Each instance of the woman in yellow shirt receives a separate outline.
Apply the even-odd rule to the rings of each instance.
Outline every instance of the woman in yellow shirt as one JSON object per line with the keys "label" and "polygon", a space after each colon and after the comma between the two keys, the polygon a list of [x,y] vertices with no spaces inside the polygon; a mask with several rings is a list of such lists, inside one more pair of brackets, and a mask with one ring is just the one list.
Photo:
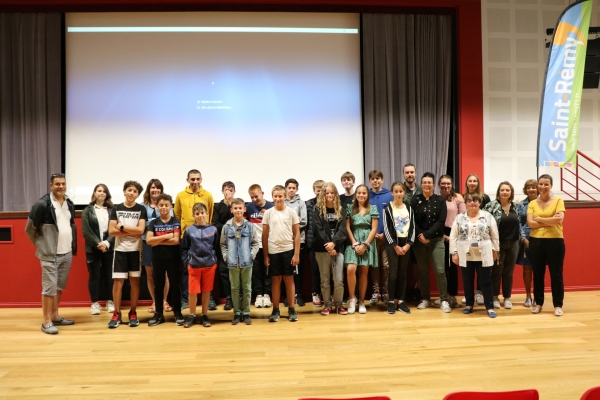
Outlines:
{"label": "woman in yellow shirt", "polygon": [[530,310],[534,314],[541,313],[544,302],[544,284],[545,270],[547,264],[551,277],[551,284],[553,304],[555,309],[554,313],[557,317],[564,315],[562,310],[564,295],[563,266],[565,251],[562,222],[564,218],[565,209],[564,202],[561,198],[554,196],[551,191],[553,181],[551,175],[545,174],[538,177],[538,186],[539,198],[530,202],[527,211],[527,222],[531,230],[529,241],[529,255],[534,273],[534,298],[536,305]]}

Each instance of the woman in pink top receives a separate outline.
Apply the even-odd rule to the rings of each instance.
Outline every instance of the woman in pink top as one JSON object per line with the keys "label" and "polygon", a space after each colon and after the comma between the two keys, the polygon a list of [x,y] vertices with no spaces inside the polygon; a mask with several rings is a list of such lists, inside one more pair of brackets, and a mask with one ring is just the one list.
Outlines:
{"label": "woman in pink top", "polygon": [[447,213],[444,229],[445,263],[448,295],[450,296],[450,307],[459,307],[456,297],[458,290],[458,266],[451,261],[449,253],[449,238],[452,225],[457,215],[466,211],[466,207],[462,195],[454,192],[453,187],[453,179],[448,175],[442,175],[439,179],[438,183],[440,190],[440,196],[446,199]]}

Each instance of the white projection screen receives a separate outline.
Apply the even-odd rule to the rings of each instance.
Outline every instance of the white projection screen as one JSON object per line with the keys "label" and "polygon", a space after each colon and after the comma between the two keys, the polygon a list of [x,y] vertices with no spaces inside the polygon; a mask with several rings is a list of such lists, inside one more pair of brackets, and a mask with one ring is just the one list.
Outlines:
{"label": "white projection screen", "polygon": [[145,187],[150,178],[158,178],[173,197],[186,186],[186,174],[191,168],[201,170],[204,188],[212,192],[215,202],[221,201],[221,183],[232,180],[236,185],[236,196],[249,201],[247,190],[251,184],[260,183],[267,199],[271,199],[271,188],[293,177],[299,181],[301,198],[313,198],[312,183],[318,179],[335,182],[341,192],[340,177],[346,171],[354,172],[360,184],[363,180],[363,144],[361,111],[359,14],[317,13],[187,13],[71,13],[66,15],[66,170],[69,196],[78,204],[88,203],[96,183],[107,183],[115,202],[123,201],[122,185],[127,180],[137,180]]}

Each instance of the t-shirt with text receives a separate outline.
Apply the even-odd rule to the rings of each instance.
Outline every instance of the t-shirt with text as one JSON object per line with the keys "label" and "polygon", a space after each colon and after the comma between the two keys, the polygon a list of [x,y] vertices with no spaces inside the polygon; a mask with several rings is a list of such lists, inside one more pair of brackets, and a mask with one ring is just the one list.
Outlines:
{"label": "t-shirt with text", "polygon": [[[169,221],[165,222],[159,217],[151,221],[148,227],[148,232],[152,232],[154,236],[158,237],[169,234],[174,233],[176,238],[181,235],[181,229],[180,222],[172,216]],[[179,258],[179,245],[158,244],[152,248],[152,253],[153,257],[162,258]]]}
{"label": "t-shirt with text", "polygon": [[[147,220],[147,215],[145,207],[137,203],[131,207],[127,207],[122,203],[116,205],[112,210],[110,216],[110,221],[114,220],[125,226],[136,227],[140,220]],[[141,238],[132,236],[117,236],[115,239],[115,251],[127,252],[136,251],[141,251]]]}

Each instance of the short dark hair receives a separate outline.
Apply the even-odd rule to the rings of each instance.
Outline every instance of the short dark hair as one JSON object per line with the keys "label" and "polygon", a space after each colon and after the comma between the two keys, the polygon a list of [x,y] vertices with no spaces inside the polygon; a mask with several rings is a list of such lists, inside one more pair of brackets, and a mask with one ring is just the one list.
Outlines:
{"label": "short dark hair", "polygon": [[286,180],[284,187],[287,188],[287,186],[291,183],[295,184],[297,189],[298,187],[299,189],[299,184],[297,180],[293,178],[289,178],[291,179]]}
{"label": "short dark hair", "polygon": [[222,184],[222,190],[223,190],[227,187],[231,187],[235,192],[235,185],[234,183],[230,181],[227,181]]}
{"label": "short dark hair", "polygon": [[538,177],[538,184],[541,179],[548,179],[550,181],[551,187],[553,184],[553,178],[548,174],[544,174]]}
{"label": "short dark hair", "polygon": [[171,196],[167,194],[163,193],[161,193],[157,198],[156,203],[157,201],[157,205],[160,201],[167,200],[171,205],[173,204],[173,200]]}
{"label": "short dark hair", "polygon": [[231,203],[230,208],[234,205],[239,204],[241,204],[245,206],[245,201],[243,199],[239,198],[234,198]]}
{"label": "short dark hair", "polygon": [[355,181],[355,175],[349,171],[346,171],[346,172],[342,174],[341,179],[342,180],[346,179],[344,178],[351,179],[354,183]]}
{"label": "short dark hair", "polygon": [[421,179],[421,183],[422,182],[424,178],[431,178],[433,183],[435,183],[435,175],[431,172],[426,172],[422,175]]}
{"label": "short dark hair", "polygon": [[470,198],[471,200],[479,202],[481,204],[483,196],[476,192],[471,192],[473,193],[466,193],[464,196],[465,204]]}
{"label": "short dark hair", "polygon": [[200,176],[202,176],[199,170],[196,169],[192,169],[188,172],[187,177],[188,178],[189,178],[191,174],[200,174]]}
{"label": "short dark hair", "polygon": [[196,211],[203,210],[208,213],[208,211],[207,207],[204,203],[200,202],[194,204],[192,211],[195,215]]}
{"label": "short dark hair", "polygon": [[124,192],[128,188],[133,186],[134,187],[138,190],[138,195],[142,193],[143,192],[143,188],[141,184],[139,182],[131,180],[129,180],[124,183],[123,190]]}
{"label": "short dark hair", "polygon": [[369,172],[368,176],[369,180],[375,178],[379,178],[383,179],[384,178],[383,173],[379,170],[373,170]]}
{"label": "short dark hair", "polygon": [[403,173],[405,169],[405,168],[411,166],[414,168],[415,168],[415,172],[416,170],[416,169],[415,165],[411,163],[408,163],[404,165],[403,168]]}
{"label": "short dark hair", "polygon": [[61,178],[66,179],[64,173],[52,173],[50,177],[50,183],[53,183],[56,178]]}

